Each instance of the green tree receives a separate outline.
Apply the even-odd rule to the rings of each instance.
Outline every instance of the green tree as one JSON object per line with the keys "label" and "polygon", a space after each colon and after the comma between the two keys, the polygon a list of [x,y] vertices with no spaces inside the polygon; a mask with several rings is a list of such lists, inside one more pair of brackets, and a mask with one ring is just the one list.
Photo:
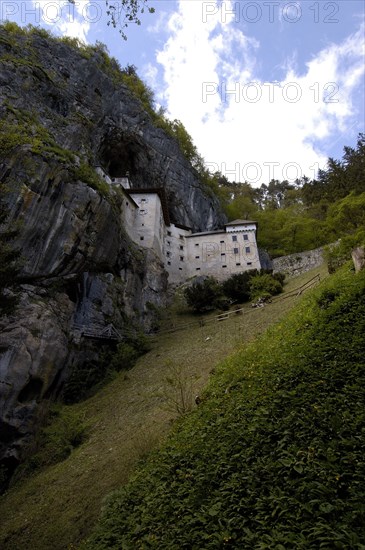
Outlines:
{"label": "green tree", "polygon": [[359,229],[365,229],[365,192],[359,195],[357,195],[354,191],[341,200],[333,204],[329,209],[327,219],[327,224],[329,229],[334,237],[339,237],[345,234],[353,234]]}
{"label": "green tree", "polygon": [[198,312],[203,312],[216,309],[216,308],[224,306],[224,299],[222,287],[214,277],[208,277],[203,280],[198,280],[184,290],[184,294],[188,305]]}
{"label": "green tree", "polygon": [[330,204],[337,200],[345,197],[352,191],[359,194],[365,191],[365,134],[361,133],[358,136],[357,143],[355,148],[345,146],[343,156],[341,160],[336,160],[329,157],[326,170],[320,170],[317,179],[311,182],[307,181],[303,186],[302,195],[305,204],[309,205],[313,205],[322,200],[326,201]]}
{"label": "green tree", "polygon": [[256,275],[250,279],[250,298],[253,300],[260,298],[270,297],[278,294],[282,292],[283,288],[283,282],[279,278],[272,275],[268,273],[261,273]]}
{"label": "green tree", "polygon": [[251,270],[232,275],[230,278],[223,282],[223,290],[225,295],[235,301],[239,303],[247,302],[250,298],[250,281],[254,276],[258,274],[258,270]]}
{"label": "green tree", "polygon": [[225,186],[230,195],[230,201],[225,210],[227,215],[230,220],[239,219],[255,219],[258,208],[256,198],[257,192],[248,182],[240,183],[233,183]]}

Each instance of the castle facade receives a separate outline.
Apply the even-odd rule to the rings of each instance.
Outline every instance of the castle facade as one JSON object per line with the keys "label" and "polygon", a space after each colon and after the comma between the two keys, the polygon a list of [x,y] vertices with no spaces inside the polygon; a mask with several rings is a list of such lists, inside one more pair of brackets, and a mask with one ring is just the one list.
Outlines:
{"label": "castle facade", "polygon": [[248,220],[236,220],[226,224],[222,230],[193,233],[191,229],[185,226],[171,222],[164,188],[132,189],[128,178],[110,178],[101,167],[95,167],[98,174],[108,183],[112,186],[117,186],[122,189],[123,197],[122,215],[125,228],[130,238],[140,246],[153,250],[160,259],[169,275],[169,284],[180,284],[193,277],[200,276],[212,276],[221,281],[243,271],[261,268],[256,238],[257,228],[257,222]]}

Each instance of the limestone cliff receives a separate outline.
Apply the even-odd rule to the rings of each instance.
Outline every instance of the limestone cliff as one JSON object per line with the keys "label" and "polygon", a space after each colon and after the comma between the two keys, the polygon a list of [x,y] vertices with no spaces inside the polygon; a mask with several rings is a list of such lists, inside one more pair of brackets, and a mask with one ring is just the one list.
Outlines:
{"label": "limestone cliff", "polygon": [[10,472],[21,458],[21,448],[31,435],[38,408],[42,401],[56,396],[70,366],[90,359],[90,354],[97,357],[97,347],[74,342],[73,326],[93,324],[101,327],[112,323],[122,333],[139,323],[148,330],[152,322],[153,305],[164,306],[168,279],[162,265],[154,255],[135,246],[127,237],[120,214],[119,201],[97,177],[91,167],[100,163],[113,176],[121,176],[128,172],[135,187],[164,187],[169,201],[170,214],[173,221],[192,227],[196,231],[216,228],[225,221],[216,201],[202,186],[196,173],[182,154],[176,141],[155,124],[126,86],[112,76],[116,74],[102,51],[78,49],[65,43],[47,38],[39,33],[0,30],[0,177],[9,190],[10,221],[17,220],[21,226],[17,245],[22,249],[22,268],[19,306],[11,316],[0,318],[0,423],[1,435],[0,457]]}

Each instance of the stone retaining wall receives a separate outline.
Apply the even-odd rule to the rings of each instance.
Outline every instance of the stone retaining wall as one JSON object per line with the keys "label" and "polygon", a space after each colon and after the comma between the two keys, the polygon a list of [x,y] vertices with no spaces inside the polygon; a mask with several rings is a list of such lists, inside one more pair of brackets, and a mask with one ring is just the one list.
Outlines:
{"label": "stone retaining wall", "polygon": [[286,274],[290,277],[295,276],[308,271],[316,267],[318,267],[324,262],[323,253],[323,247],[321,247],[313,250],[300,253],[297,253],[286,256],[279,257],[272,260],[274,273],[277,272],[282,272]]}

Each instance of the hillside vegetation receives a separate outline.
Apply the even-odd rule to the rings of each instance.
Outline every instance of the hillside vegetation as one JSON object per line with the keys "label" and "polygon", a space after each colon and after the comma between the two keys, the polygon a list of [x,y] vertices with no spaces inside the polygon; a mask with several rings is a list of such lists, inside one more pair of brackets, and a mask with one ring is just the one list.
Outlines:
{"label": "hillside vegetation", "polygon": [[[139,460],[144,458],[165,436],[172,428],[171,422],[183,413],[196,408],[194,399],[205,387],[213,369],[229,355],[239,348],[244,347],[272,324],[279,321],[302,298],[296,289],[309,284],[319,269],[288,281],[283,295],[264,308],[253,308],[246,304],[240,314],[233,313],[220,322],[215,314],[194,315],[185,309],[181,300],[177,299],[173,307],[165,313],[160,332],[151,344],[151,351],[138,359],[136,366],[127,372],[122,371],[94,396],[80,403],[62,407],[56,411],[55,419],[46,430],[46,446],[40,446],[37,454],[45,464],[47,457],[53,460],[49,466],[28,473],[28,478],[19,479],[0,499],[0,546],[2,550],[26,549],[49,550],[63,550],[89,536],[99,516],[103,499],[111,492],[127,482]],[[80,445],[75,449],[74,439],[85,426],[86,430]],[[54,464],[54,460],[62,454],[64,461]],[[32,456],[27,465],[31,467],[37,457]],[[320,271],[321,277],[325,276],[325,266]]]}
{"label": "hillside vegetation", "polygon": [[365,437],[365,271],[355,275],[352,269],[347,265],[304,299],[293,312],[259,339],[224,362],[216,372],[197,410],[183,419],[168,442],[136,473],[130,483],[110,497],[93,537],[82,547],[89,550],[116,549],[216,549],[220,548],[279,549],[365,549],[365,461],[364,457]]}

